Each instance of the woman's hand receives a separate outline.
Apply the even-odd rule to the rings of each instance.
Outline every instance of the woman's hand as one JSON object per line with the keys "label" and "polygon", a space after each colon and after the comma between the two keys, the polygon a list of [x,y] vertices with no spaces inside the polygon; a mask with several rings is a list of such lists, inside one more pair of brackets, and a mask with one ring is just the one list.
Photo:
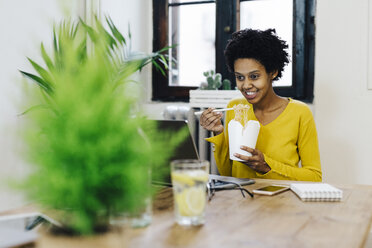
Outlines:
{"label": "woman's hand", "polygon": [[234,156],[243,160],[245,160],[241,163],[243,163],[252,169],[259,173],[264,174],[270,171],[271,169],[269,165],[265,162],[263,153],[257,149],[253,149],[246,146],[239,147],[243,150],[248,152],[252,154],[252,156],[247,156],[236,153],[235,152]]}
{"label": "woman's hand", "polygon": [[215,135],[217,135],[223,132],[224,128],[221,121],[223,114],[219,112],[211,112],[215,109],[213,108],[209,108],[203,112],[200,118],[200,125],[206,130],[214,132]]}

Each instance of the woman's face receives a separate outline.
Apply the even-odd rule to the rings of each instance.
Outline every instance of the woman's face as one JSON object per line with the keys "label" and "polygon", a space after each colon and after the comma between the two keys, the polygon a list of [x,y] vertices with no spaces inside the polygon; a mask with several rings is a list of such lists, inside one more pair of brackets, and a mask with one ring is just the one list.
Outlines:
{"label": "woman's face", "polygon": [[254,104],[258,103],[267,96],[268,92],[272,91],[272,81],[278,73],[267,73],[265,67],[261,63],[254,59],[246,58],[240,58],[235,61],[234,66],[234,72],[238,89],[242,92],[243,96],[247,99],[249,103]]}

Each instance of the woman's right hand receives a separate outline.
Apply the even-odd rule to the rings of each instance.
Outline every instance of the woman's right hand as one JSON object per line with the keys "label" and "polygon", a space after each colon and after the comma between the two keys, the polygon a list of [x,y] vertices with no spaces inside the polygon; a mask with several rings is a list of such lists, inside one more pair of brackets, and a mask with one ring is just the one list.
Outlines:
{"label": "woman's right hand", "polygon": [[211,112],[215,109],[213,108],[208,108],[207,110],[203,111],[202,115],[200,117],[200,125],[206,130],[214,132],[215,135],[217,135],[223,132],[224,128],[221,121],[223,114],[220,112]]}

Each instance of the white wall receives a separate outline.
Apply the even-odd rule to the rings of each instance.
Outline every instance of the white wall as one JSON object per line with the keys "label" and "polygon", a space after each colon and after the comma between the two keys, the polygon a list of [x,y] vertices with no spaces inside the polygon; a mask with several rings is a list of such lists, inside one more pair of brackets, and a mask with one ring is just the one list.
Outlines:
{"label": "white wall", "polygon": [[367,66],[368,31],[372,33],[372,26],[368,28],[368,0],[317,0],[316,35],[315,84],[315,116],[319,137],[322,165],[325,181],[343,183],[372,184],[372,110],[372,91],[367,89],[367,73],[371,68]]}
{"label": "white wall", "polygon": [[[64,10],[70,9],[78,13],[79,7],[73,0],[61,2],[56,0],[15,0],[11,1],[7,0],[0,0],[0,99],[0,211],[11,206],[23,205],[22,197],[18,194],[7,189],[6,184],[6,180],[10,178],[18,178],[25,175],[27,168],[20,158],[20,150],[21,142],[17,135],[17,130],[20,126],[22,118],[17,116],[24,108],[20,107],[21,100],[22,78],[18,71],[19,69],[31,71],[31,68],[25,57],[40,58],[39,51],[40,43],[42,40],[46,47],[51,47],[53,21],[61,20]],[[36,59],[39,63],[40,59]]]}

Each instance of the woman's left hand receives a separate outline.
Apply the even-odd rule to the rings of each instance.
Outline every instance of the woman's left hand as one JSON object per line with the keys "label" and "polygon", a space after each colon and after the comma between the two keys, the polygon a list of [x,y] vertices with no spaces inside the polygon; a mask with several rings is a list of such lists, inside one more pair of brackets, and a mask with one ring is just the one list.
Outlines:
{"label": "woman's left hand", "polygon": [[270,171],[271,169],[269,165],[265,162],[263,153],[257,149],[253,149],[246,146],[239,147],[243,150],[248,152],[252,154],[252,156],[246,156],[241,154],[235,153],[234,156],[243,160],[245,160],[241,162],[243,163],[252,169],[259,173],[264,174]]}

